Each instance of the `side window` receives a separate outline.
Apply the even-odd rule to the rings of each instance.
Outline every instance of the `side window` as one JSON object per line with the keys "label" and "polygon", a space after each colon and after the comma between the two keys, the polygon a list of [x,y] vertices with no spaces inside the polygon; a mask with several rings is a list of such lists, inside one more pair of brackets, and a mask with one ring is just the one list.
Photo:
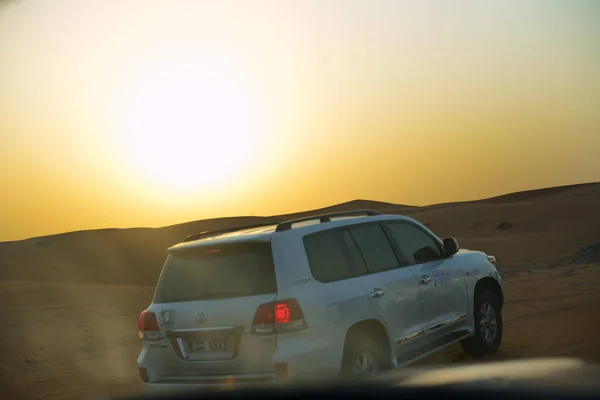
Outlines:
{"label": "side window", "polygon": [[321,282],[330,282],[350,278],[360,274],[357,270],[346,241],[343,235],[345,231],[339,230],[330,230],[311,235],[304,238],[304,242],[312,275],[317,280]]}
{"label": "side window", "polygon": [[365,262],[369,272],[378,272],[399,267],[396,257],[390,244],[381,226],[376,224],[355,227],[349,230]]}
{"label": "side window", "polygon": [[408,258],[411,264],[417,264],[440,259],[442,256],[438,246],[434,239],[429,235],[420,229],[408,223],[388,223],[387,226],[395,243],[405,254]]}

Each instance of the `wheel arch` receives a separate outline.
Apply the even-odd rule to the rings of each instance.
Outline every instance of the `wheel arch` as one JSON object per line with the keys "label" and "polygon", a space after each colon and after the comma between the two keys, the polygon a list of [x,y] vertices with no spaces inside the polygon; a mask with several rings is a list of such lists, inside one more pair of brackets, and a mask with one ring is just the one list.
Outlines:
{"label": "wheel arch", "polygon": [[484,290],[488,290],[495,294],[499,300],[499,304],[500,308],[503,308],[504,302],[504,294],[502,288],[495,278],[487,276],[489,277],[484,277],[478,280],[475,286],[474,293],[475,297],[479,291]]}
{"label": "wheel arch", "polygon": [[358,333],[365,334],[374,338],[386,344],[386,352],[388,355],[390,363],[392,362],[393,354],[392,355],[393,344],[387,329],[383,323],[380,320],[373,318],[368,319],[357,322],[352,325],[347,329],[344,341],[344,354],[349,340],[354,334]]}

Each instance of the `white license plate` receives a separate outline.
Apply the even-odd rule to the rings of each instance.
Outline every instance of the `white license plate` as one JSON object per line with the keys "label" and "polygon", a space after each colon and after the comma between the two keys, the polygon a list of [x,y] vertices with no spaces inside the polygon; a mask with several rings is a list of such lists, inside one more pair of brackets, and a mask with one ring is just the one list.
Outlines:
{"label": "white license plate", "polygon": [[232,352],[231,338],[220,338],[218,339],[207,339],[191,340],[187,342],[186,349],[188,353],[215,353]]}

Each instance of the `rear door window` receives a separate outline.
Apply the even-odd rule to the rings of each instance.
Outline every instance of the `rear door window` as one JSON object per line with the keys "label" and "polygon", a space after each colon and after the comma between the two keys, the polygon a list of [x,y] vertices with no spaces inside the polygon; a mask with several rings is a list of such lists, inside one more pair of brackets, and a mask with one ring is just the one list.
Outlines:
{"label": "rear door window", "polygon": [[387,223],[386,226],[396,244],[408,258],[411,264],[417,264],[442,259],[442,254],[436,241],[428,234],[419,228],[409,223],[398,222],[396,223]]}
{"label": "rear door window", "polygon": [[355,277],[367,271],[359,255],[354,247],[354,253],[348,245],[353,240],[349,236],[348,232],[341,230],[330,230],[309,235],[304,238],[304,243],[312,275],[317,280],[321,282],[330,282]]}
{"label": "rear door window", "polygon": [[240,297],[274,293],[277,291],[271,247],[270,243],[264,242],[247,242],[220,246],[198,247],[187,250],[181,250],[169,255],[163,269],[155,295],[155,303],[164,303]]}
{"label": "rear door window", "polygon": [[350,232],[365,262],[369,272],[378,272],[388,270],[399,267],[399,263],[383,229],[379,224],[369,224],[350,229]]}

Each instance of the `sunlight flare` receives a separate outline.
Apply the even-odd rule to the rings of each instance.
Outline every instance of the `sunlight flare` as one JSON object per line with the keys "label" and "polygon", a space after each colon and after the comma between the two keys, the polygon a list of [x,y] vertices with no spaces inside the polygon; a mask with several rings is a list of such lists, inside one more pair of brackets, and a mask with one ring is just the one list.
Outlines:
{"label": "sunlight flare", "polygon": [[132,92],[131,98],[126,105],[126,133],[128,154],[135,167],[147,178],[159,185],[179,191],[194,190],[206,188],[213,192],[215,187],[232,184],[238,179],[246,163],[250,162],[255,149],[257,134],[256,121],[249,96],[231,74],[216,68],[208,69],[189,68],[182,66],[177,66],[146,76]]}

